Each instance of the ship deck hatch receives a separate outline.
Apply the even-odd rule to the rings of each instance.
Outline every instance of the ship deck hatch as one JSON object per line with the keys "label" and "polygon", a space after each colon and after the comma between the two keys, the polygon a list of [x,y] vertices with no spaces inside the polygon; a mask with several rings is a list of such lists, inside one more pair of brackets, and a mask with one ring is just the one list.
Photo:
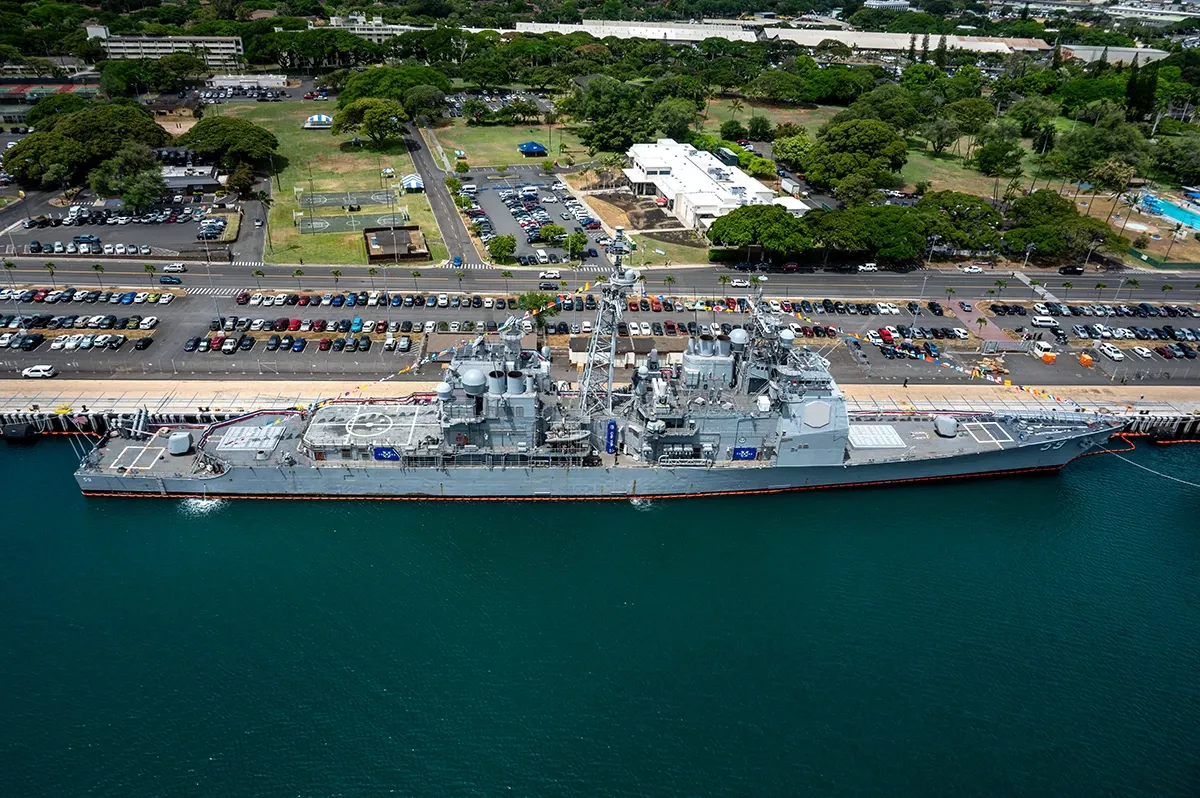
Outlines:
{"label": "ship deck hatch", "polygon": [[258,451],[271,452],[276,448],[286,429],[282,424],[269,423],[264,426],[241,424],[226,428],[216,448],[217,452],[235,452]]}

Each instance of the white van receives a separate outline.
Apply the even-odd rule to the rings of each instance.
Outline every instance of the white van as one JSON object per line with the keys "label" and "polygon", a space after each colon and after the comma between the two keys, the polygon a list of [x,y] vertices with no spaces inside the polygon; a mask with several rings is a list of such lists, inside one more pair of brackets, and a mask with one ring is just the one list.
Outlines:
{"label": "white van", "polygon": [[858,272],[878,272],[878,267],[876,263],[867,263],[858,265]]}
{"label": "white van", "polygon": [[1041,360],[1045,354],[1056,352],[1049,342],[1043,341],[1035,341],[1029,353],[1035,358]]}
{"label": "white van", "polygon": [[1111,344],[1105,343],[1100,343],[1098,349],[1110,359],[1114,361],[1120,361],[1124,360],[1124,355],[1120,349]]}
{"label": "white van", "polygon": [[1034,316],[1031,321],[1031,325],[1035,327],[1049,328],[1058,326],[1058,322],[1055,318],[1048,316]]}
{"label": "white van", "polygon": [[[539,264],[548,264],[549,260],[548,255],[545,250],[539,248],[536,252],[537,259]],[[554,277],[557,278],[557,273],[555,273]],[[549,273],[543,273],[543,277],[544,276]]]}
{"label": "white van", "polygon": [[477,186],[474,184],[464,184],[461,189],[461,193],[473,196],[477,193]]}

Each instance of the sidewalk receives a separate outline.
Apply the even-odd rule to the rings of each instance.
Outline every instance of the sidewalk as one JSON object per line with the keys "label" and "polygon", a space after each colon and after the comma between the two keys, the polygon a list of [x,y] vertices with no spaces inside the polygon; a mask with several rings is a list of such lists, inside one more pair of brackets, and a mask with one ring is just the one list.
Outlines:
{"label": "sidewalk", "polygon": [[[864,384],[838,384],[848,399],[861,403],[877,403],[884,405],[911,403],[933,403],[949,407],[970,402],[993,402],[1002,406],[1013,405],[1037,406],[1047,409],[1065,409],[1063,404],[1048,400],[1039,400],[1033,395],[1017,391],[1010,387],[982,382],[968,384],[942,385],[917,385],[906,388],[894,385]],[[1069,398],[1090,410],[1104,408],[1110,411],[1147,410],[1153,412],[1200,413],[1200,389],[1194,386],[1039,385],[1038,388],[1051,394]]]}

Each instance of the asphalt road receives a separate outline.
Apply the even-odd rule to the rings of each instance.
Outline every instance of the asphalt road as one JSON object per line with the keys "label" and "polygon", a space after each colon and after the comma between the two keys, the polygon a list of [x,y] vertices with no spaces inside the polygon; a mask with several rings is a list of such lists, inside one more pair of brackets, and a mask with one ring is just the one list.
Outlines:
{"label": "asphalt road", "polygon": [[425,190],[451,259],[457,256],[462,257],[464,263],[478,262],[479,258],[469,234],[444,182],[445,174],[436,164],[416,126],[411,124],[406,127],[405,143],[417,169],[424,182]]}
{"label": "asphalt road", "polygon": [[[967,274],[949,270],[934,269],[904,274],[885,272],[865,274],[770,274],[763,293],[780,298],[885,299],[946,299],[946,288],[953,288],[953,301],[1020,301],[1032,299],[1032,291],[1016,281],[1008,271]],[[1125,277],[1137,277],[1140,288],[1120,287],[1123,275],[1097,273],[1073,277],[1029,271],[1030,276],[1040,280],[1063,302],[1124,302],[1179,303],[1200,300],[1200,276],[1139,272],[1126,273]],[[469,269],[460,283],[453,269],[424,266],[413,290],[442,291],[455,289],[499,293],[532,290],[537,286],[538,268],[505,267],[516,275],[505,281],[499,268]],[[647,291],[682,296],[719,296],[746,292],[719,283],[721,274],[734,278],[744,275],[712,267],[655,269],[647,272]],[[98,262],[106,266],[105,284],[143,287],[147,284],[143,264],[155,259],[122,259],[90,256],[85,262],[56,258],[57,281],[93,285],[96,279],[90,264]],[[215,263],[211,265],[212,285],[227,288],[255,288],[254,266]],[[18,265],[9,275],[18,283],[45,284],[45,256],[9,258]],[[291,265],[267,265],[262,283],[263,288],[295,289]],[[303,279],[303,288],[324,291],[334,289],[333,276],[309,271]],[[205,263],[192,263],[183,278],[185,286],[208,286]],[[392,273],[392,287],[412,287],[411,265],[377,269]],[[365,279],[368,267],[361,265],[338,266],[343,275],[341,288],[345,289],[354,278]],[[570,289],[595,277],[587,271],[575,274],[559,265]],[[661,282],[668,273],[676,282],[668,287]],[[999,290],[995,285],[997,279],[1005,279],[1009,286]],[[1108,286],[1098,291],[1094,287],[1098,281]],[[1062,282],[1072,282],[1073,288],[1063,289]],[[1171,285],[1174,290],[1163,292],[1162,285]],[[988,290],[1000,292],[989,296]]]}

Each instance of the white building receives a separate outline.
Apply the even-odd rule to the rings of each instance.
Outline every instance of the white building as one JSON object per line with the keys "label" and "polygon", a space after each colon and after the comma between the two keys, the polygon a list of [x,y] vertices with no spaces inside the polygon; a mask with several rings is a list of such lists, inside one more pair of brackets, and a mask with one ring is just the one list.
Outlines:
{"label": "white building", "polygon": [[907,11],[911,8],[908,0],[865,0],[863,7],[871,9],[894,11]]}
{"label": "white building", "polygon": [[280,74],[232,74],[230,75],[217,75],[210,78],[206,81],[206,85],[210,88],[275,89],[287,88],[287,76]]}
{"label": "white building", "polygon": [[659,196],[666,200],[665,208],[686,227],[704,230],[717,218],[746,205],[769,204],[775,196],[772,190],[737,167],[726,165],[710,153],[670,139],[660,139],[654,143],[635,143],[627,152],[632,166],[623,170],[637,196]]}
{"label": "white building", "polygon": [[86,26],[87,38],[100,40],[109,59],[147,59],[156,60],[175,53],[186,53],[195,55],[203,60],[208,67],[216,69],[227,69],[237,67],[244,52],[241,37],[112,35],[106,26]]}
{"label": "white building", "polygon": [[357,13],[352,13],[345,16],[330,16],[328,24],[320,25],[309,22],[309,30],[328,28],[344,30],[360,37],[378,44],[403,33],[419,30],[430,30],[430,28],[398,24],[385,23],[381,16],[374,16],[368,19],[365,14]]}
{"label": "white building", "polygon": [[692,43],[715,37],[731,41],[752,42],[757,40],[756,27],[752,25],[734,24],[703,24],[656,22],[629,22],[605,20],[589,20],[583,24],[519,22],[515,26],[518,32],[542,34],[547,33],[571,34],[581,32],[586,32],[599,39],[611,37],[622,39],[644,39],[672,43]]}
{"label": "white building", "polygon": [[797,198],[792,196],[785,196],[772,199],[772,204],[782,207],[795,217],[800,217],[812,209],[809,205]]}

